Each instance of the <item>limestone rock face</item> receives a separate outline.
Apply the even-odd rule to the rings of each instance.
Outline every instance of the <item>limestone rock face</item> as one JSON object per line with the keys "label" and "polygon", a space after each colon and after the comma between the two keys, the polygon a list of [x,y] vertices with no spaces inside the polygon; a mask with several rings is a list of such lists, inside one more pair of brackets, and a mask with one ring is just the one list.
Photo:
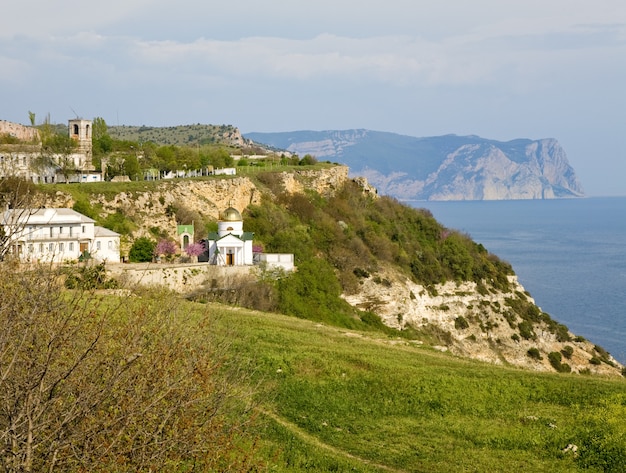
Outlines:
{"label": "limestone rock face", "polygon": [[352,176],[364,176],[383,194],[406,200],[490,200],[513,199],[543,199],[584,196],[584,191],[567,159],[566,153],[554,138],[536,140],[520,139],[507,142],[499,142],[478,137],[449,135],[437,137],[419,138],[366,130],[346,130],[342,131],[267,133],[251,133],[245,137],[301,155],[307,154],[349,165]]}
{"label": "limestone rock face", "polygon": [[[119,211],[135,223],[136,228],[132,233],[130,241],[142,236],[151,236],[150,229],[158,229],[176,240],[176,224],[175,209],[184,208],[210,220],[218,220],[221,211],[231,206],[242,212],[250,205],[259,205],[261,201],[261,192],[248,177],[231,178],[203,180],[162,181],[154,190],[122,192],[113,196],[98,195],[93,198],[91,205],[102,209],[100,216],[104,218]],[[282,173],[281,177],[284,190],[291,193],[303,192],[307,189],[314,190],[324,196],[329,196],[342,187],[348,179],[348,168],[344,166],[336,166],[323,170],[298,170],[291,173]],[[58,192],[47,205],[51,207],[72,207],[74,203],[70,194]]]}
{"label": "limestone rock face", "polygon": [[[548,358],[548,353],[571,349],[571,356],[563,361],[571,366],[572,372],[597,374],[620,377],[622,366],[612,358],[613,366],[605,363],[591,365],[590,360],[597,355],[594,351],[594,344],[583,339],[578,339],[569,331],[570,341],[560,341],[544,321],[533,324],[533,338],[524,338],[520,333],[519,325],[522,321],[518,315],[513,319],[507,309],[507,299],[514,299],[524,295],[528,302],[535,303],[513,275],[509,277],[511,288],[508,292],[491,291],[486,294],[477,290],[477,285],[472,282],[457,283],[453,282],[437,285],[433,291],[413,282],[393,268],[387,268],[377,273],[378,278],[370,277],[363,280],[358,293],[343,296],[345,300],[356,307],[378,314],[386,325],[402,330],[409,326],[426,333],[431,333],[434,339],[439,339],[439,348],[457,355],[495,364],[506,364],[539,371],[554,372]],[[540,359],[528,355],[529,349],[536,349],[540,355]]]}

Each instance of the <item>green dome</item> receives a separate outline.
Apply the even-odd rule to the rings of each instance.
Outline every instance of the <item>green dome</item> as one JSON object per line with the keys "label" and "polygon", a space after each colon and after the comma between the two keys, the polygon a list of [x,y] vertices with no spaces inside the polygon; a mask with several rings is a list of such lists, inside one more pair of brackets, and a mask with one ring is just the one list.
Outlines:
{"label": "green dome", "polygon": [[222,220],[225,221],[242,221],[242,217],[239,211],[232,207],[227,208],[222,214]]}

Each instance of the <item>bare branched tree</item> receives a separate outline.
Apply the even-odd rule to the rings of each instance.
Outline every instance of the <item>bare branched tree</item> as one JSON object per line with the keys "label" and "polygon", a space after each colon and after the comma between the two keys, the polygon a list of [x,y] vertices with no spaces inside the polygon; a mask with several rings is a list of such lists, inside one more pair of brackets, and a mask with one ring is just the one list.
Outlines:
{"label": "bare branched tree", "polygon": [[60,279],[47,268],[38,267],[31,271],[16,271],[6,263],[0,265],[0,472],[62,471],[250,471],[252,460],[245,437],[246,427],[252,418],[251,394],[242,382],[246,375],[229,365],[226,358],[227,342],[215,336],[210,317],[190,319],[174,298],[151,295],[134,304],[124,298],[113,304],[110,298],[102,300],[87,292],[62,292]]}
{"label": "bare branched tree", "polygon": [[42,207],[45,202],[45,197],[42,193],[38,192],[37,188],[32,182],[19,177],[10,176],[0,179],[0,261],[4,260],[7,254],[11,251],[18,253],[16,246],[18,237],[22,235],[27,224],[29,217]]}

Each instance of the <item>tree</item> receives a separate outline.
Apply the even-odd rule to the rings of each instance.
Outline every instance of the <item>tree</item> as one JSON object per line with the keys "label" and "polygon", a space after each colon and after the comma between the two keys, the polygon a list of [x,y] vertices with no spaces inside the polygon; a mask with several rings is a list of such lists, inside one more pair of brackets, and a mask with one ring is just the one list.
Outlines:
{"label": "tree", "polygon": [[185,249],[186,254],[191,257],[197,257],[199,256],[206,251],[206,248],[204,244],[200,242],[195,242],[197,243],[192,243],[188,245]]}
{"label": "tree", "polygon": [[318,162],[316,158],[313,156],[309,154],[306,154],[299,162],[298,164],[301,165],[313,165],[317,163]]}
{"label": "tree", "polygon": [[18,271],[6,264],[0,264],[0,470],[9,473],[40,471],[189,471],[189,467],[199,471],[246,471],[250,456],[232,464],[237,455],[245,457],[236,447],[243,442],[252,406],[248,390],[237,379],[246,378],[242,373],[230,368],[225,357],[226,343],[215,336],[206,317],[200,320],[187,316],[176,298],[154,294],[139,303],[124,298],[107,300],[103,305],[89,291],[64,292],[58,276],[48,267],[39,267],[34,271]]}
{"label": "tree", "polygon": [[124,162],[124,173],[132,180],[138,180],[141,176],[141,169],[136,155],[130,154],[125,157]]}
{"label": "tree", "polygon": [[154,255],[156,243],[152,240],[146,237],[140,237],[135,240],[129,252],[129,258],[130,262],[148,262],[152,261]]}
{"label": "tree", "polygon": [[32,182],[15,176],[11,176],[0,179],[0,213],[0,247],[0,261],[2,261],[11,250],[16,243],[17,238],[22,235],[24,229],[30,216],[43,206],[45,199]]}
{"label": "tree", "polygon": [[176,244],[170,240],[162,239],[157,244],[154,250],[154,255],[159,256],[163,255],[167,258],[171,258],[177,253],[178,249]]}
{"label": "tree", "polygon": [[66,183],[69,182],[69,178],[78,171],[72,155],[78,147],[77,142],[68,136],[63,134],[52,133],[46,134],[45,139],[42,139],[42,158],[55,161]]}

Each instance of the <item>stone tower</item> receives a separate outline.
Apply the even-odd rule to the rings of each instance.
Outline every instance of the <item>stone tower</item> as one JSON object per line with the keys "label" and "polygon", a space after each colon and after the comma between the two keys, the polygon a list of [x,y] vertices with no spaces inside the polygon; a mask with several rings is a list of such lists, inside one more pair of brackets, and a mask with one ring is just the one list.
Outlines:
{"label": "stone tower", "polygon": [[91,164],[92,154],[92,121],[76,118],[68,121],[69,137],[78,142],[78,153],[85,155],[85,163]]}

